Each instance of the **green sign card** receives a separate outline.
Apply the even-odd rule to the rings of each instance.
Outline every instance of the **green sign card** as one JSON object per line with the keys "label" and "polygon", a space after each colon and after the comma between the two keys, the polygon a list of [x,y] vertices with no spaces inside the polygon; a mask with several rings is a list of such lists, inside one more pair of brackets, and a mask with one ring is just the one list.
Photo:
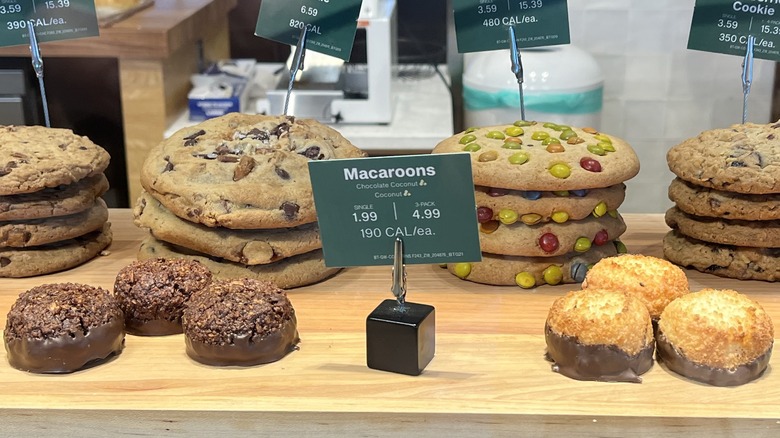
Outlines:
{"label": "green sign card", "polygon": [[567,0],[453,0],[454,16],[459,53],[509,49],[509,27],[514,26],[518,47],[525,48],[565,44],[570,43],[570,36]]}
{"label": "green sign card", "polygon": [[332,267],[386,265],[393,264],[395,238],[401,238],[404,246],[404,263],[413,264],[480,261],[481,257],[470,156],[466,153],[460,153],[318,161],[310,161],[309,166],[326,265]]}
{"label": "green sign card", "polygon": [[755,36],[754,57],[776,61],[780,61],[780,0],[696,0],[688,42],[689,49],[743,56],[746,54],[748,35]]}
{"label": "green sign card", "polygon": [[307,28],[306,48],[345,60],[349,59],[354,41],[361,4],[361,0],[262,0],[255,32],[256,36],[267,38],[279,42],[292,45],[297,45],[303,27]]}
{"label": "green sign card", "polygon": [[99,35],[99,29],[95,9],[94,0],[0,0],[0,46],[8,46],[29,44],[30,40],[28,33],[30,26],[34,26],[36,39],[41,42],[80,38]]}

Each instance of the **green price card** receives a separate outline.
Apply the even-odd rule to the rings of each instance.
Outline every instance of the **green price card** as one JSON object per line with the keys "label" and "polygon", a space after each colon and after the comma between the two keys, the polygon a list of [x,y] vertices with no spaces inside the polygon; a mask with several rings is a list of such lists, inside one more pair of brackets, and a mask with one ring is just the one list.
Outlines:
{"label": "green price card", "polygon": [[30,26],[34,27],[38,42],[44,42],[79,38],[99,35],[99,28],[93,0],[0,0],[0,46],[8,46],[30,44],[29,33]]}
{"label": "green price card", "polygon": [[749,35],[755,36],[754,57],[776,61],[780,61],[780,0],[746,0],[742,1],[726,0],[696,0],[688,42],[688,49],[745,56],[747,48],[747,40]]}
{"label": "green price card", "polygon": [[354,41],[361,4],[361,0],[262,0],[257,23],[254,35],[290,45],[297,45],[303,27],[307,28],[306,48],[345,60],[349,59]]}
{"label": "green price card", "polygon": [[326,265],[332,267],[386,265],[393,264],[395,238],[402,238],[405,264],[413,264],[480,261],[481,257],[470,156],[464,153],[369,158],[310,162],[309,167]]}
{"label": "green price card", "polygon": [[570,43],[570,35],[567,4],[566,0],[453,0],[454,14],[458,49],[460,53],[496,50],[510,48],[508,27],[514,26],[518,47],[525,48],[565,44]]}

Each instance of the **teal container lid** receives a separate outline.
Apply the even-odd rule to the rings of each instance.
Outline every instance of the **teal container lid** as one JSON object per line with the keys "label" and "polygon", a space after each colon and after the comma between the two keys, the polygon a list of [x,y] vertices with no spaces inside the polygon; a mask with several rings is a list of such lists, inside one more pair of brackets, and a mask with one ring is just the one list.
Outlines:
{"label": "teal container lid", "polygon": [[[603,103],[603,85],[595,89],[581,92],[567,93],[544,92],[540,93],[528,93],[523,96],[526,110],[546,113],[565,114],[587,114],[601,112]],[[464,85],[463,92],[465,110],[473,111],[486,110],[500,108],[520,108],[519,90],[502,90],[491,92],[479,90]]]}

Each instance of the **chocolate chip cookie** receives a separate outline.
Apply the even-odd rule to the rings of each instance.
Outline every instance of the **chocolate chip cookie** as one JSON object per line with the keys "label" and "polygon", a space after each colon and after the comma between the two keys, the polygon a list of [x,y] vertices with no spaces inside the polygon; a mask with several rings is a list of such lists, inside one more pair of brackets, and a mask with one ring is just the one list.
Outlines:
{"label": "chocolate chip cookie", "polygon": [[110,223],[105,223],[100,229],[81,236],[47,245],[23,248],[0,248],[0,277],[28,277],[47,274],[64,270],[80,265],[92,259],[111,244],[112,238]]}
{"label": "chocolate chip cookie", "polygon": [[734,125],[729,128],[706,131],[671,148],[667,154],[668,164],[672,172],[682,179],[699,186],[709,187],[718,190],[750,194],[767,194],[780,193],[780,123],[766,124],[745,123],[747,124]]}
{"label": "chocolate chip cookie", "polygon": [[97,198],[90,209],[72,215],[30,220],[0,222],[0,247],[10,247],[21,248],[48,244],[77,237],[101,228],[108,218],[108,210],[103,199]]}
{"label": "chocolate chip cookie", "polygon": [[135,224],[140,227],[147,228],[156,239],[194,250],[202,253],[247,265],[252,265],[272,263],[284,258],[316,250],[322,247],[317,223],[306,224],[290,228],[250,230],[235,230],[219,227],[211,228],[181,219],[167,210],[162,204],[147,193],[143,193],[139,199],[134,210]]}
{"label": "chocolate chip cookie", "polygon": [[670,185],[668,193],[670,198],[680,210],[693,215],[733,219],[763,221],[780,219],[780,194],[751,195],[717,190],[706,187],[696,186],[677,177]]}
{"label": "chocolate chip cookie", "polygon": [[684,235],[708,242],[730,245],[769,248],[780,248],[780,220],[768,221],[754,221],[732,220],[689,215],[672,206],[667,212],[665,218],[666,222],[671,228],[678,229]]}
{"label": "chocolate chip cookie", "polygon": [[341,268],[329,268],[325,266],[322,251],[318,250],[280,260],[274,263],[259,265],[246,265],[212,258],[185,248],[159,241],[150,236],[142,242],[138,255],[138,259],[142,260],[159,257],[168,258],[184,258],[196,260],[210,269],[215,278],[251,278],[273,282],[280,287],[285,289],[297,287],[315,283],[336,274]]}
{"label": "chocolate chip cookie", "polygon": [[106,151],[85,137],[77,135],[66,129],[48,128],[40,126],[0,126],[0,196],[12,195],[35,192],[47,188],[71,184],[84,178],[102,173],[108,165],[110,157]]}
{"label": "chocolate chip cookie", "polygon": [[236,229],[251,229],[292,227],[317,221],[307,163],[312,160],[361,157],[365,154],[350,143],[335,130],[312,120],[281,116],[269,116],[232,113],[178,131],[152,150],[142,166],[141,181],[144,188],[170,211],[181,218],[211,227],[219,226]]}
{"label": "chocolate chip cookie", "polygon": [[519,222],[508,224],[496,221],[480,224],[479,240],[482,251],[490,253],[517,256],[540,257],[548,257],[559,256],[572,252],[585,252],[594,247],[602,246],[617,238],[625,232],[626,226],[621,216],[616,213],[614,217],[608,215],[598,218],[592,216],[586,219],[558,224],[552,222],[529,226]]}
{"label": "chocolate chip cookie", "polygon": [[589,128],[580,129],[556,124],[519,121],[514,124],[470,129],[444,140],[433,149],[433,153],[468,152],[471,156],[473,178],[476,185],[508,189],[544,191],[575,190],[609,187],[634,177],[639,172],[639,161],[634,151],[625,141]]}
{"label": "chocolate chip cookie", "polygon": [[743,247],[704,242],[682,235],[679,231],[672,230],[664,237],[663,244],[664,256],[673,263],[686,267],[693,268],[699,271],[725,277],[746,280],[755,280],[776,281],[780,280],[780,248],[763,248]]}
{"label": "chocolate chip cookie", "polygon": [[75,183],[45,189],[35,192],[24,194],[0,196],[0,221],[34,219],[69,215],[83,211],[93,206],[96,198],[101,196],[108,190],[109,184],[104,174],[98,174],[81,180]]}
{"label": "chocolate chip cookie", "polygon": [[482,252],[482,262],[460,263],[451,263],[446,266],[449,272],[463,279],[479,283],[494,285],[517,285],[526,289],[545,284],[577,283],[582,282],[585,277],[589,267],[603,258],[613,256],[617,254],[616,244],[610,243],[583,253],[573,252],[561,256],[551,257],[521,257],[493,254]]}
{"label": "chocolate chip cookie", "polygon": [[502,216],[518,216],[520,221],[528,225],[551,221],[562,223],[572,220],[580,220],[592,215],[599,217],[616,210],[622,203],[625,197],[625,185],[621,183],[611,187],[605,188],[549,192],[512,190],[481,186],[477,186],[475,196],[479,222],[483,223],[493,220],[500,220]]}

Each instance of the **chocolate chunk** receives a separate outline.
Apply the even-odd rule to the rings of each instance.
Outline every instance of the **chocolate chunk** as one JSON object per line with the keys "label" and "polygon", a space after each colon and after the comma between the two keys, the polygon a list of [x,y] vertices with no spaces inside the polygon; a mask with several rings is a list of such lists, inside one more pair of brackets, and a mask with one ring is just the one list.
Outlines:
{"label": "chocolate chunk", "polygon": [[767,137],[768,140],[773,140],[775,137],[775,135],[773,134],[769,134]]}
{"label": "chocolate chunk", "polygon": [[303,155],[309,159],[316,160],[320,160],[325,157],[324,156],[324,155],[320,153],[321,149],[319,146],[311,146],[307,148],[300,154]]}
{"label": "chocolate chunk", "polygon": [[4,267],[8,266],[11,262],[11,261],[9,258],[5,257],[0,257],[0,267]]}
{"label": "chocolate chunk", "polygon": [[730,163],[730,167],[747,167],[747,165],[745,162],[741,161],[734,161]]}
{"label": "chocolate chunk", "polygon": [[277,166],[276,165],[275,170],[276,174],[281,178],[285,180],[289,180],[291,178],[290,177],[289,173],[285,170]]}
{"label": "chocolate chunk", "polygon": [[22,153],[18,152],[12,152],[11,155],[12,157],[17,158],[23,160],[28,160],[30,157]]}
{"label": "chocolate chunk", "polygon": [[5,168],[0,168],[0,176],[4,176],[10,174],[11,170],[10,168],[4,167]]}
{"label": "chocolate chunk", "polygon": [[188,147],[190,146],[194,146],[198,141],[197,137],[201,136],[206,134],[205,130],[200,130],[190,135],[183,138],[185,140],[184,145],[184,146]]}
{"label": "chocolate chunk", "polygon": [[243,178],[247,176],[254,168],[256,164],[254,158],[245,155],[241,157],[234,171],[233,181],[238,181]]}
{"label": "chocolate chunk", "polygon": [[283,122],[275,127],[270,131],[269,132],[270,135],[274,135],[281,138],[282,137],[289,132],[290,128],[290,127],[289,123]]}
{"label": "chocolate chunk", "polygon": [[298,212],[300,208],[296,203],[285,201],[280,207],[281,210],[283,210],[285,218],[289,220],[294,219]]}
{"label": "chocolate chunk", "polygon": [[162,172],[168,172],[174,170],[174,164],[170,161],[170,157],[169,156],[165,156],[164,159],[166,163],[164,168]]}
{"label": "chocolate chunk", "polygon": [[66,144],[59,144],[58,147],[62,150],[66,150],[68,145]]}
{"label": "chocolate chunk", "polygon": [[721,202],[717,199],[713,198],[709,198],[708,202],[711,208],[715,209],[720,207],[721,206]]}
{"label": "chocolate chunk", "polygon": [[218,155],[217,157],[217,161],[222,162],[238,162],[239,160],[238,156],[232,155]]}

